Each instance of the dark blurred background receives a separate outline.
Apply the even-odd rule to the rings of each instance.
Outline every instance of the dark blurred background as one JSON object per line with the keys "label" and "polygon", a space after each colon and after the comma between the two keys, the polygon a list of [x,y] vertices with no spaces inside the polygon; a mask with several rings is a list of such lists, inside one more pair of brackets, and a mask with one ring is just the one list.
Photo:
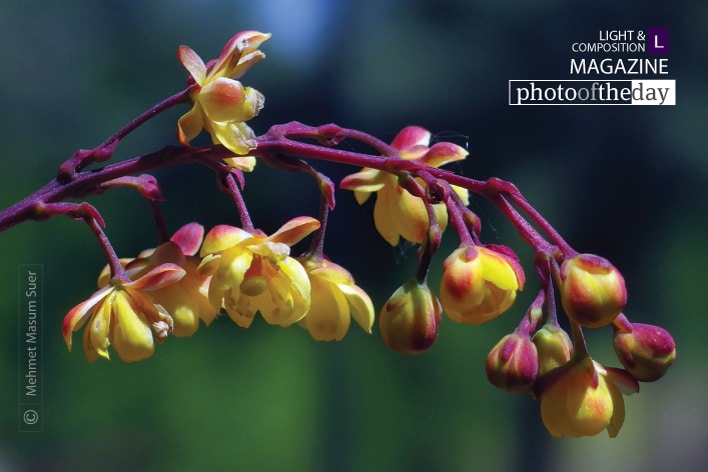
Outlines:
{"label": "dark blurred background", "polygon": [[[708,139],[706,64],[708,5],[704,2],[485,2],[458,0],[414,1],[165,0],[160,2],[30,1],[5,0],[0,8],[0,130],[2,141],[0,207],[6,207],[53,178],[59,164],[78,148],[93,148],[135,115],[183,87],[186,74],[174,55],[179,44],[191,45],[204,59],[215,57],[234,32],[254,28],[274,35],[262,48],[268,57],[243,79],[266,95],[266,109],[250,124],[259,133],[276,123],[298,120],[312,125],[334,122],[390,140],[404,125],[417,124],[470,147],[470,158],[455,169],[477,179],[497,176],[513,181],[578,251],[602,254],[616,264],[627,278],[629,319],[666,326],[678,342],[678,361],[663,380],[626,399],[627,419],[618,438],[550,439],[542,425],[537,401],[496,391],[484,378],[484,357],[497,340],[514,328],[537,289],[532,280],[511,312],[484,326],[470,327],[443,321],[436,346],[420,357],[405,357],[386,350],[376,328],[370,337],[353,325],[344,342],[314,343],[304,329],[271,327],[259,320],[247,331],[222,317],[189,339],[170,339],[147,361],[129,365],[117,360],[87,364],[75,334],[76,350],[68,354],[59,330],[65,312],[92,293],[104,261],[92,235],[83,225],[66,219],[24,224],[0,235],[0,471],[188,471],[192,470],[415,471],[507,470],[542,471],[696,471],[708,469],[706,306]],[[595,40],[600,29],[670,28],[669,78],[677,81],[677,106],[508,107],[508,79],[569,79],[570,44]],[[373,230],[371,204],[360,209],[349,192],[339,192],[326,251],[332,259],[348,267],[378,306],[415,270],[414,249],[388,247]],[[18,433],[19,264],[44,265],[43,360],[43,433]],[[238,221],[228,198],[216,190],[213,174],[199,167],[185,167],[156,172],[168,200],[164,205],[171,231],[194,219],[207,226]],[[248,179],[246,197],[256,225],[269,232],[294,215],[317,213],[317,195],[309,180],[260,166]],[[128,257],[156,244],[149,209],[133,191],[117,190],[91,200],[107,219],[107,233],[121,256]],[[143,154],[175,141],[175,123],[185,107],[159,117],[119,145],[117,159]],[[483,240],[512,245],[528,263],[531,254],[492,207],[475,198],[470,206],[484,219]],[[590,351],[602,362],[614,365],[609,329],[589,335]],[[337,179],[355,170],[325,165],[320,167]],[[449,233],[439,260],[456,245]]]}

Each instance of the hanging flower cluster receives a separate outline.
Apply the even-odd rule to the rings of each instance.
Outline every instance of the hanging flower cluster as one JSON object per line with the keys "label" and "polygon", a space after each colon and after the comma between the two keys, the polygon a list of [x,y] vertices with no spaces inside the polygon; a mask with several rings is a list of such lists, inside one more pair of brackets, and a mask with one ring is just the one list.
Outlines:
{"label": "hanging flower cluster", "polygon": [[[271,326],[301,325],[315,341],[340,341],[347,333],[352,320],[370,334],[376,317],[373,301],[348,270],[327,258],[324,248],[328,215],[335,207],[336,185],[311,162],[330,161],[362,168],[341,180],[339,188],[352,191],[361,206],[374,196],[373,223],[384,240],[394,246],[405,240],[418,246],[418,268],[382,305],[378,319],[380,337],[393,351],[418,355],[430,349],[439,337],[439,328],[444,319],[475,326],[493,320],[511,309],[526,280],[520,260],[510,247],[481,241],[482,220],[467,207],[471,195],[489,200],[510,221],[534,252],[533,268],[540,280],[540,291],[513,331],[499,340],[486,357],[486,372],[490,383],[507,392],[527,394],[540,401],[541,419],[552,436],[617,435],[626,416],[623,395],[638,391],[638,383],[660,379],[675,360],[675,344],[669,333],[660,327],[630,322],[624,313],[627,297],[623,275],[606,258],[576,252],[510,183],[499,179],[473,180],[440,167],[464,160],[468,151],[450,142],[431,143],[431,132],[415,125],[406,127],[388,144],[363,132],[332,125],[313,127],[294,122],[275,126],[259,137],[246,123],[263,109],[264,96],[237,80],[265,55],[258,49],[271,35],[249,30],[232,37],[217,59],[206,63],[190,48],[181,46],[177,56],[189,74],[186,89],[143,113],[93,151],[79,151],[61,166],[57,180],[0,213],[0,231],[27,220],[63,215],[86,222],[107,256],[108,264],[98,279],[98,291],[69,311],[61,328],[70,351],[73,333],[83,329],[83,347],[87,360],[109,359],[113,350],[125,362],[139,361],[152,356],[157,344],[172,335],[185,338],[223,313],[242,328],[249,328],[258,313]],[[201,164],[215,171],[220,188],[234,200],[239,223],[225,222],[206,231],[199,223],[188,223],[170,237],[158,204],[163,197],[155,177],[140,173],[168,165]],[[291,218],[270,236],[255,227],[243,196],[244,172],[252,171],[258,158],[277,169],[302,172],[312,177],[322,197],[318,215]],[[103,230],[105,222],[93,205],[65,201],[105,192],[116,187],[134,188],[150,203],[162,243],[130,259],[120,259]],[[188,103],[192,106],[177,122],[177,139],[182,145],[89,171],[82,170],[93,163],[110,159],[118,142],[144,122],[172,106]],[[603,366],[592,358],[584,341],[584,330],[612,327],[614,348],[622,368]],[[456,234],[460,245],[442,258],[437,257],[443,232],[449,227]],[[370,154],[347,151],[336,146],[348,138],[374,149]],[[203,129],[211,136],[212,146],[194,147],[189,144]],[[443,275],[431,288],[428,276],[431,265],[438,263]],[[293,246],[311,237],[309,250],[292,255]],[[561,324],[556,297],[566,318]]]}
{"label": "hanging flower cluster", "polygon": [[[552,435],[577,437],[595,435],[606,429],[612,438],[617,435],[624,421],[625,413],[623,394],[638,393],[640,381],[657,381],[675,361],[675,344],[670,334],[661,327],[630,323],[623,313],[627,295],[624,281],[619,271],[605,259],[595,255],[578,254],[565,258],[561,264],[549,254],[540,253],[544,256],[537,258],[536,268],[541,276],[542,289],[514,332],[503,337],[489,353],[486,362],[487,376],[492,384],[511,393],[528,393],[541,400],[541,414],[545,426]],[[583,337],[583,328],[600,328],[612,325],[614,333],[614,348],[623,369],[604,366],[591,358]],[[557,317],[553,285],[554,281],[559,288],[561,303],[571,328],[572,336],[560,327]]]}

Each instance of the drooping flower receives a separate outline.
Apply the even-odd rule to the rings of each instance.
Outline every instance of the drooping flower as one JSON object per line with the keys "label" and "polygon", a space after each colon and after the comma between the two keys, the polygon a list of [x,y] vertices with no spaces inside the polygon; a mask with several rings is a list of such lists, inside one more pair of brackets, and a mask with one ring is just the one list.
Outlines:
{"label": "drooping flower", "polygon": [[595,435],[606,429],[611,437],[617,436],[625,417],[624,401],[620,388],[626,393],[634,393],[638,391],[638,383],[625,372],[619,369],[606,368],[586,355],[581,358],[574,358],[566,364],[550,372],[541,384],[537,395],[541,400],[541,413],[543,422],[550,434],[555,437],[569,436],[576,437]]}
{"label": "drooping flower", "polygon": [[[182,227],[172,236],[170,240],[154,249],[143,251],[137,258],[126,263],[125,268],[130,277],[139,277],[155,267],[165,263],[174,263],[185,270],[185,276],[177,282],[151,292],[152,299],[164,308],[172,317],[174,321],[174,329],[172,334],[178,337],[191,336],[198,328],[201,319],[208,325],[216,316],[219,310],[213,307],[208,298],[208,290],[210,277],[204,275],[197,270],[201,260],[196,254],[202,242],[204,231],[204,227],[196,223],[191,223]],[[106,267],[102,276],[107,280],[109,275]]]}
{"label": "drooping flower", "polygon": [[173,330],[173,320],[167,311],[153,300],[150,293],[177,282],[184,276],[185,270],[174,264],[166,263],[154,268],[141,277],[126,283],[113,281],[103,286],[87,300],[74,307],[64,318],[62,331],[68,350],[72,349],[72,333],[86,325],[83,335],[83,346],[88,361],[94,361],[100,357],[109,359],[108,347],[112,345],[120,358],[127,362],[138,361],[151,356],[154,351],[153,332],[159,343]]}
{"label": "drooping flower", "polygon": [[310,281],[306,271],[298,261],[290,256],[290,247],[318,228],[320,224],[318,220],[308,217],[299,217],[290,220],[269,237],[259,231],[249,232],[239,228],[225,225],[215,226],[206,236],[200,254],[203,258],[200,269],[204,274],[212,276],[208,293],[211,304],[216,308],[224,307],[228,315],[241,327],[249,327],[256,312],[260,312],[268,324],[288,326],[303,318],[310,306]]}
{"label": "drooping flower", "polygon": [[481,246],[460,246],[443,262],[443,274],[440,287],[440,296],[444,311],[453,321],[476,325],[491,320],[511,307],[516,298],[516,293],[523,288],[524,274],[520,264],[512,256]]}
{"label": "drooping flower", "polygon": [[419,354],[429,349],[437,338],[439,322],[441,318],[442,310],[440,303],[427,285],[414,278],[409,280],[396,290],[381,309],[379,320],[379,326],[383,340],[391,349],[404,354]]}
{"label": "drooping flower", "polygon": [[315,340],[323,341],[342,340],[348,330],[352,317],[361,328],[370,334],[374,320],[374,309],[370,298],[366,292],[356,285],[354,279],[346,269],[328,260],[303,256],[298,258],[308,274],[311,286],[311,302],[310,307],[306,315],[300,322]]}
{"label": "drooping flower", "polygon": [[239,170],[250,171],[255,164],[255,158],[247,155],[249,150],[255,148],[255,134],[245,122],[256,116],[264,105],[264,96],[252,87],[244,87],[238,80],[256,63],[266,55],[257,48],[271,36],[255,31],[244,31],[234,36],[226,45],[217,59],[205,65],[201,58],[188,46],[181,46],[178,51],[178,58],[190,75],[195,85],[191,93],[191,98],[194,104],[193,108],[178,120],[178,139],[185,146],[204,129],[210,134],[213,142],[222,145],[239,156],[225,160]]}
{"label": "drooping flower", "polygon": [[[425,204],[422,199],[413,195],[399,185],[398,177],[393,174],[371,168],[365,168],[344,178],[339,185],[343,188],[354,191],[355,197],[359,204],[365,203],[373,192],[377,194],[374,210],[374,222],[378,231],[385,240],[393,246],[397,245],[401,237],[411,242],[421,243],[426,236],[430,223]],[[433,167],[464,159],[468,154],[466,150],[454,144],[446,142],[439,142],[429,147],[431,132],[416,126],[410,126],[403,129],[392,141],[391,147],[399,152],[402,159]],[[440,228],[444,230],[447,224],[447,212],[444,202],[433,205]],[[454,191],[459,195],[464,203],[468,203],[468,190],[453,185]],[[421,180],[417,179],[421,185],[425,185]]]}

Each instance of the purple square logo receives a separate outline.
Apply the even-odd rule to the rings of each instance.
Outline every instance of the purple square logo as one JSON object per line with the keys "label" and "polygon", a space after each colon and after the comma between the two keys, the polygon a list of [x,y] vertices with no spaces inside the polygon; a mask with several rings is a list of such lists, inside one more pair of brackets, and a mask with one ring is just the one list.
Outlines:
{"label": "purple square logo", "polygon": [[647,53],[654,55],[669,55],[669,28],[648,28],[647,33]]}

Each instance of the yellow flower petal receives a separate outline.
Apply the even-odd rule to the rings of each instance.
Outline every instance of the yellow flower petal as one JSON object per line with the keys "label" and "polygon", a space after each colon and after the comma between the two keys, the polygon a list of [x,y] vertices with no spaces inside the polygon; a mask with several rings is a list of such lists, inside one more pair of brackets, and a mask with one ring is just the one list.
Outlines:
{"label": "yellow flower petal", "polygon": [[253,156],[236,156],[238,157],[227,158],[223,159],[223,162],[241,171],[246,172],[251,172],[254,168],[256,164],[256,158]]}
{"label": "yellow flower petal", "polygon": [[359,205],[363,205],[370,197],[373,193],[366,191],[360,191],[356,190],[355,189],[354,194],[356,200]]}
{"label": "yellow flower petal", "polygon": [[113,302],[113,314],[115,318],[115,324],[113,336],[113,342],[114,348],[121,359],[127,362],[132,362],[142,360],[151,356],[154,351],[154,343],[151,329],[142,315],[135,311],[129,299],[129,295],[123,291],[119,291],[116,295]]}
{"label": "yellow flower petal", "polygon": [[375,316],[373,304],[370,298],[366,292],[358,286],[352,285],[340,284],[337,288],[343,293],[350,308],[350,312],[351,316],[363,330],[371,334]]}
{"label": "yellow flower petal", "polygon": [[467,157],[468,153],[464,148],[448,142],[437,142],[417,161],[423,164],[433,167],[439,167],[448,163],[463,160]]}
{"label": "yellow flower petal", "polygon": [[265,238],[263,241],[257,244],[249,244],[247,249],[253,253],[253,254],[267,258],[269,261],[273,262],[281,260],[290,254],[290,248],[287,244],[280,242],[275,242]]}
{"label": "yellow flower petal", "polygon": [[200,133],[204,126],[203,115],[203,111],[200,104],[197,103],[186,113],[179,118],[178,123],[178,139],[181,144],[185,146],[189,146],[189,142],[193,139]]}
{"label": "yellow flower petal", "polygon": [[374,211],[374,222],[379,233],[392,245],[397,245],[399,236],[411,242],[420,243],[425,239],[429,226],[429,220],[425,206],[421,198],[416,197],[397,185],[387,185],[377,193],[377,199]]}
{"label": "yellow flower petal", "polygon": [[62,332],[64,339],[69,351],[71,351],[72,345],[72,333],[79,330],[89,318],[89,317],[112,291],[115,290],[113,286],[106,286],[96,292],[87,300],[77,305],[68,312],[63,321],[62,328]]}
{"label": "yellow flower petal", "polygon": [[281,243],[291,246],[302,240],[304,238],[320,227],[320,222],[316,219],[311,217],[303,216],[301,217],[297,217],[290,220],[280,227],[277,231],[267,238],[269,241]]}
{"label": "yellow flower petal", "polygon": [[290,257],[286,258],[278,263],[277,270],[271,267],[272,272],[268,278],[270,299],[268,304],[263,308],[259,307],[259,310],[268,323],[283,326],[287,326],[296,322],[303,318],[310,306],[310,293],[311,287],[309,278],[305,270],[298,261]]}
{"label": "yellow flower petal", "polygon": [[393,188],[386,186],[377,193],[376,201],[374,207],[374,223],[377,230],[380,234],[391,246],[395,246],[399,243],[400,235],[394,210],[396,206],[396,197],[395,193],[397,189],[404,190],[397,187]]}
{"label": "yellow flower petal", "polygon": [[348,190],[353,190],[359,192],[375,192],[381,189],[390,178],[390,174],[371,168],[365,168],[358,172],[344,177],[340,183],[340,188]]}
{"label": "yellow flower petal", "polygon": [[607,382],[613,405],[613,413],[609,425],[607,426],[607,430],[610,437],[613,438],[617,436],[624,422],[625,416],[625,409],[623,396],[619,389],[617,388],[608,380]]}
{"label": "yellow flower petal", "polygon": [[468,190],[458,186],[451,186],[454,192],[458,195],[465,206],[469,205],[469,192]]}
{"label": "yellow flower petal", "polygon": [[221,144],[235,154],[240,155],[247,155],[251,150],[256,148],[257,144],[255,140],[255,134],[251,128],[245,123],[225,122],[227,123],[212,123],[209,130],[214,144]]}
{"label": "yellow flower petal", "polygon": [[200,251],[200,256],[204,257],[209,254],[217,254],[254,236],[252,234],[240,228],[227,225],[217,225],[208,232],[205,238]]}
{"label": "yellow flower petal", "polygon": [[564,406],[566,403],[567,389],[562,386],[559,386],[545,393],[541,403],[541,414],[544,425],[551,435],[558,438],[564,436],[563,425],[567,422],[566,413]]}
{"label": "yellow flower petal", "polygon": [[86,326],[86,331],[89,335],[89,339],[92,351],[105,359],[109,359],[108,348],[110,344],[109,337],[113,301],[117,293],[112,293],[97,309],[89,324]]}
{"label": "yellow flower petal", "polygon": [[314,339],[320,341],[340,341],[345,336],[350,324],[350,312],[348,303],[342,292],[333,284],[317,277],[311,277],[311,284],[312,288],[310,308],[302,322]]}
{"label": "yellow flower petal", "polygon": [[328,260],[315,260],[308,258],[299,258],[300,261],[306,269],[311,275],[336,285],[354,285],[354,280],[351,274],[344,268]]}

